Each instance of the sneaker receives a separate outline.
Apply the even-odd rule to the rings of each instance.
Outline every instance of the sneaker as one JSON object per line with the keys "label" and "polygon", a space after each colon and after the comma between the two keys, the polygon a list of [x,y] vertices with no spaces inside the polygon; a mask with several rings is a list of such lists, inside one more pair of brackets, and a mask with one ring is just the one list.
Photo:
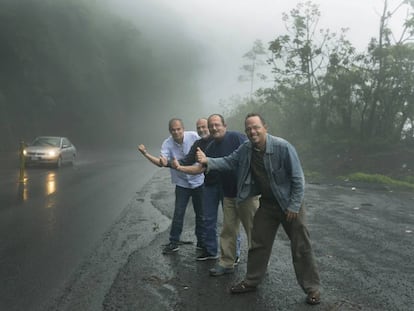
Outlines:
{"label": "sneaker", "polygon": [[213,260],[218,259],[218,255],[214,255],[210,254],[206,251],[204,250],[202,254],[196,257],[197,262],[198,261]]}
{"label": "sneaker", "polygon": [[210,276],[221,276],[221,275],[234,273],[234,268],[225,268],[219,265],[216,265],[215,267],[209,270]]}
{"label": "sneaker", "polygon": [[163,249],[162,254],[171,254],[178,251],[179,249],[178,244],[171,242],[170,243],[166,245]]}
{"label": "sneaker", "polygon": [[240,257],[237,256],[235,260],[233,265],[234,267],[238,266],[238,265],[240,261]]}

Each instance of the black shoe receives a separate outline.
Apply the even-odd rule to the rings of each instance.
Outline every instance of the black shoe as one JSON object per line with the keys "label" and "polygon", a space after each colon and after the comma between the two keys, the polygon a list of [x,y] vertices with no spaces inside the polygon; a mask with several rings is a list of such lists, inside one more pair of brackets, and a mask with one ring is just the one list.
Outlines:
{"label": "black shoe", "polygon": [[178,244],[171,242],[165,246],[162,252],[162,254],[171,254],[178,251],[179,249]]}
{"label": "black shoe", "polygon": [[240,261],[240,257],[237,256],[235,260],[233,265],[234,267],[238,266],[238,265]]}
{"label": "black shoe", "polygon": [[306,303],[312,305],[316,305],[320,303],[321,302],[320,293],[318,290],[317,291],[309,292],[307,295],[306,299]]}
{"label": "black shoe", "polygon": [[206,251],[202,251],[204,252],[200,255],[196,257],[197,262],[198,261],[213,260],[218,259],[218,255],[214,255],[210,254]]}
{"label": "black shoe", "polygon": [[230,288],[230,292],[234,294],[239,294],[244,293],[251,292],[256,290],[256,286],[249,285],[244,281],[241,282],[235,285]]}

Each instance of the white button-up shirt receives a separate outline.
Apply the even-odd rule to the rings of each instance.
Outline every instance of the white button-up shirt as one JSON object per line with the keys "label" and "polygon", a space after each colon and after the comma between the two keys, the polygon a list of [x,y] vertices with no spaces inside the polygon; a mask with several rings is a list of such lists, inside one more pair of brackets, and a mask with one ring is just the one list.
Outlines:
{"label": "white button-up shirt", "polygon": [[[162,143],[160,154],[168,159],[169,161],[175,158],[178,160],[183,159],[189,151],[194,142],[200,138],[196,132],[192,131],[184,131],[184,136],[182,144],[177,144],[171,136],[164,140],[163,145]],[[174,169],[170,168],[171,178],[171,182],[175,184],[184,188],[188,188],[192,189],[201,186],[204,182],[204,174],[191,175],[180,172]]]}

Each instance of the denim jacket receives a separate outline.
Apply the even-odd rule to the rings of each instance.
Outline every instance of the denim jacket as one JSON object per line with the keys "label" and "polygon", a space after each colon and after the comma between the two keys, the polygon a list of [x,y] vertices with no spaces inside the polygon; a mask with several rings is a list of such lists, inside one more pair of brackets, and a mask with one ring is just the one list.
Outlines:
{"label": "denim jacket", "polygon": [[[266,148],[264,158],[264,163],[271,189],[281,208],[285,211],[299,212],[304,196],[304,188],[305,184],[303,171],[295,148],[287,141],[281,138],[267,134],[266,141]],[[237,174],[237,200],[242,201],[250,196],[257,195],[259,192],[251,175],[250,165],[252,149],[251,141],[247,141],[227,157],[215,158],[208,158],[208,170],[234,170]]]}

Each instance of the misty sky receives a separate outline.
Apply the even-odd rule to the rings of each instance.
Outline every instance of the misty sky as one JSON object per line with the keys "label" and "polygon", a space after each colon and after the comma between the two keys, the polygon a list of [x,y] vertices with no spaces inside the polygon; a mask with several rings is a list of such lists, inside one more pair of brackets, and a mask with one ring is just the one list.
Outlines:
{"label": "misty sky", "polygon": [[[235,94],[247,95],[249,91],[249,84],[238,82],[238,77],[241,73],[240,67],[243,63],[243,54],[249,50],[256,39],[260,39],[266,44],[277,36],[285,33],[281,17],[283,12],[289,12],[299,1],[291,0],[194,0],[118,0],[117,3],[129,4],[128,14],[132,15],[145,12],[144,18],[140,21],[151,20],[151,28],[158,23],[160,27],[177,28],[184,32],[199,46],[199,50],[203,57],[201,63],[201,77],[199,82],[203,103],[206,108],[206,113],[217,112],[217,103],[221,100],[225,100]],[[321,12],[319,28],[328,28],[332,31],[338,33],[341,28],[350,28],[346,36],[360,52],[365,49],[371,37],[377,36],[379,20],[383,7],[384,0],[314,0],[313,3],[318,4]],[[395,19],[394,30],[399,29],[405,12],[401,11],[399,18]],[[402,1],[394,0],[388,0],[390,9],[395,7]]]}

